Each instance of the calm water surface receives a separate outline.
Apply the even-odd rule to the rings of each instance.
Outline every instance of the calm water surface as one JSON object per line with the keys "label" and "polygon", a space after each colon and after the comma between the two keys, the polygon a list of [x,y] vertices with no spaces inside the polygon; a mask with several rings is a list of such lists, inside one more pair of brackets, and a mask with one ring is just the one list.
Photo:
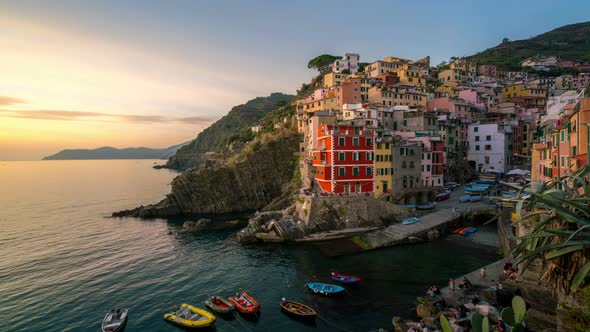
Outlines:
{"label": "calm water surface", "polygon": [[[449,276],[471,271],[496,258],[495,248],[482,248],[454,237],[424,244],[394,248],[341,257],[328,257],[314,246],[240,246],[233,237],[233,230],[188,234],[181,231],[182,221],[123,219],[106,218],[114,211],[159,201],[169,190],[169,183],[177,173],[167,170],[152,170],[153,161],[62,161],[0,162],[0,331],[99,331],[104,312],[115,306],[130,308],[130,320],[126,331],[178,331],[162,319],[170,304],[192,303],[201,306],[205,292],[227,296],[244,287],[262,303],[262,314],[257,321],[218,319],[216,331],[335,331],[341,329],[352,331],[367,331],[389,326],[393,315],[412,316],[413,301],[433,282],[445,283]],[[317,297],[304,291],[303,286],[314,274],[326,282],[332,269],[362,276],[363,282],[357,287],[348,287],[348,294],[337,298]],[[313,327],[288,319],[279,310],[278,303],[282,297],[303,301],[316,308],[322,317]],[[294,286],[288,289],[289,280]]]}

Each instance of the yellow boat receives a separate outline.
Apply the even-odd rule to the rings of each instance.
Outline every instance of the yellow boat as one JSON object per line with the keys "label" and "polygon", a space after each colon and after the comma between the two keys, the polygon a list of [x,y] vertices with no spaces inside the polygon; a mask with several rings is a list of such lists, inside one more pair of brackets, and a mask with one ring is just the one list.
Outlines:
{"label": "yellow boat", "polygon": [[182,304],[180,307],[173,311],[164,315],[164,319],[176,324],[186,327],[191,328],[196,328],[209,327],[215,322],[216,318],[214,315],[207,311],[187,304]]}

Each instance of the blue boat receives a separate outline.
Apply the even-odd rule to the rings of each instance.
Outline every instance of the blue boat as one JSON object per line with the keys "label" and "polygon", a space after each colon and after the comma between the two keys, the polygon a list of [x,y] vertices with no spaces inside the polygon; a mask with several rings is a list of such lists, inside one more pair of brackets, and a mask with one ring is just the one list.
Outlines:
{"label": "blue boat", "polygon": [[419,210],[431,210],[435,208],[435,205],[431,203],[426,203],[428,204],[418,205],[417,204],[416,209]]}
{"label": "blue boat", "polygon": [[466,236],[476,232],[477,230],[477,228],[474,227],[470,228],[460,234]]}
{"label": "blue boat", "polygon": [[402,222],[402,224],[407,225],[415,223],[419,221],[420,219],[417,217],[409,217],[411,218],[404,219]]}
{"label": "blue boat", "polygon": [[416,204],[406,204],[404,205],[399,205],[406,208],[412,209],[416,208]]}
{"label": "blue boat", "polygon": [[317,294],[326,295],[330,295],[339,293],[344,291],[345,289],[343,287],[336,285],[321,283],[315,282],[311,282],[306,284],[306,287],[312,291]]}
{"label": "blue boat", "polygon": [[516,195],[516,191],[502,191],[502,196],[505,197],[512,197]]}
{"label": "blue boat", "polygon": [[488,188],[480,187],[466,187],[465,186],[464,191],[466,194],[477,193],[482,193],[488,190]]}
{"label": "blue boat", "polygon": [[470,194],[469,201],[474,202],[480,201],[482,198],[482,196],[480,195],[471,195]]}
{"label": "blue boat", "polygon": [[494,180],[476,180],[475,183],[478,184],[494,185],[497,182]]}
{"label": "blue boat", "polygon": [[470,195],[463,195],[459,197],[459,201],[462,203],[467,202],[470,200]]}

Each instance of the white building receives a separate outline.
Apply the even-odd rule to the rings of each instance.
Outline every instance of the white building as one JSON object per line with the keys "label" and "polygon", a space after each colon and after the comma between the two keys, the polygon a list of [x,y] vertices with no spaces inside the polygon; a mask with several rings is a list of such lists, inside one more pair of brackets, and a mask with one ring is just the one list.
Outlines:
{"label": "white building", "polygon": [[332,71],[337,73],[341,73],[345,70],[347,70],[352,74],[357,73],[359,68],[359,61],[360,57],[359,54],[353,53],[346,53],[341,59],[334,61],[332,67]]}
{"label": "white building", "polygon": [[377,127],[379,123],[378,114],[378,110],[373,108],[362,107],[365,105],[358,103],[354,104],[344,104],[342,108],[341,119],[344,120],[360,120],[364,119],[363,125],[368,126]]}
{"label": "white building", "polygon": [[483,172],[491,170],[506,172],[510,170],[512,143],[512,128],[507,125],[492,123],[487,124],[475,123],[468,126],[468,151],[467,160],[479,171]]}

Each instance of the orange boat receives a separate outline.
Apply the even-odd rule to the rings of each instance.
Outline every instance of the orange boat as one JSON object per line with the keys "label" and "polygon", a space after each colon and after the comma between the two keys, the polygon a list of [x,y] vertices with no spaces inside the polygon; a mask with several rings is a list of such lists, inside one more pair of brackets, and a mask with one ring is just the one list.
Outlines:
{"label": "orange boat", "polygon": [[238,311],[243,314],[257,314],[260,310],[260,304],[250,295],[245,291],[241,293],[236,293],[236,296],[229,297],[229,300],[235,304]]}

